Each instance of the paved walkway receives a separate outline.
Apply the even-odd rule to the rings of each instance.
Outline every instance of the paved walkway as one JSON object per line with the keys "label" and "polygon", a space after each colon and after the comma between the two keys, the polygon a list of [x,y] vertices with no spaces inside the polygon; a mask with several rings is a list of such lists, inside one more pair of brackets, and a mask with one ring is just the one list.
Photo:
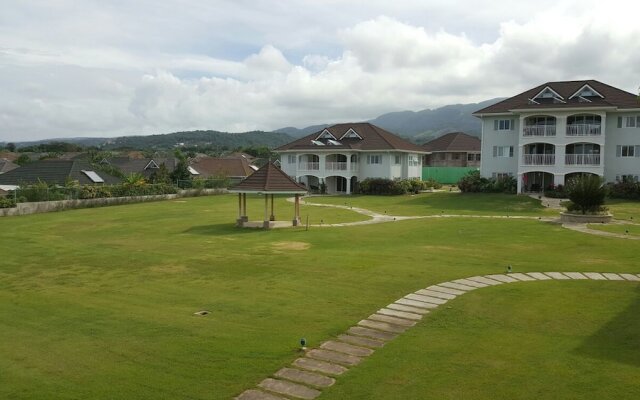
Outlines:
{"label": "paved walkway", "polygon": [[308,350],[290,365],[279,370],[273,376],[258,383],[257,387],[245,391],[235,398],[239,400],[285,400],[289,398],[304,399],[314,399],[321,395],[323,389],[332,386],[343,373],[357,366],[361,361],[417,323],[432,310],[472,290],[503,284],[545,280],[575,280],[640,281],[640,274],[620,273],[576,272],[528,272],[477,276],[440,283],[413,292],[380,309],[336,337],[323,343],[319,347]]}

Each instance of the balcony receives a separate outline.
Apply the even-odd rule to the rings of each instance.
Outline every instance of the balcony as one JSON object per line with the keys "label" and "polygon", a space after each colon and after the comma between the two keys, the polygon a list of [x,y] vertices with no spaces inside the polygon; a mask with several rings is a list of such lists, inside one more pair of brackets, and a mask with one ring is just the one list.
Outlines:
{"label": "balcony", "polygon": [[523,136],[527,137],[528,136],[556,136],[556,125],[530,125],[523,127]]}
{"label": "balcony", "polygon": [[303,171],[318,171],[319,169],[320,163],[318,162],[300,162],[298,165],[298,170]]}
{"label": "balcony", "polygon": [[600,154],[565,154],[565,165],[579,165],[600,166]]}
{"label": "balcony", "polygon": [[601,124],[570,124],[572,125],[567,125],[566,130],[566,136],[596,136],[601,135]]}
{"label": "balcony", "polygon": [[327,161],[325,164],[325,168],[326,170],[339,171],[346,171],[347,169],[347,162],[331,162]]}
{"label": "balcony", "polygon": [[555,154],[523,154],[523,165],[555,165]]}

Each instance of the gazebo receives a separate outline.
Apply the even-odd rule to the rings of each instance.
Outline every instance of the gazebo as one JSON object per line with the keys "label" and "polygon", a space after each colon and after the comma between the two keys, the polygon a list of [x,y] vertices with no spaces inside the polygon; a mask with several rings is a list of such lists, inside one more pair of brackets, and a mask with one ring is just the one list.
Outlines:
{"label": "gazebo", "polygon": [[[238,193],[238,213],[237,226],[242,227],[253,227],[260,226],[250,222],[247,215],[246,196],[249,193],[264,195],[264,219],[262,225],[263,228],[268,229],[275,226],[274,203],[274,194],[284,194],[295,195],[293,226],[298,226],[300,223],[300,195],[307,194],[307,189],[296,182],[275,165],[273,162],[269,161],[268,163],[256,171],[240,183],[229,190],[230,193]],[[271,206],[269,209],[269,198],[271,201]]]}

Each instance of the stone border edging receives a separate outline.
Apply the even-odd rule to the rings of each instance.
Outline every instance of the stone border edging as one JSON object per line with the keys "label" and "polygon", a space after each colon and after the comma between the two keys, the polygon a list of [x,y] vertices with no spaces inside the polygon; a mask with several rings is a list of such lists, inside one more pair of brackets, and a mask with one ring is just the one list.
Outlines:
{"label": "stone border edging", "polygon": [[529,272],[524,273],[492,274],[459,279],[432,285],[409,294],[380,309],[347,330],[336,338],[324,342],[317,348],[310,349],[302,356],[294,361],[291,366],[285,367],[259,383],[256,388],[249,389],[237,396],[235,400],[286,400],[290,398],[309,400],[315,399],[322,394],[322,389],[332,386],[340,375],[359,364],[365,358],[372,354],[386,343],[413,326],[432,310],[465,293],[480,288],[510,283],[546,280],[599,280],[640,282],[640,274],[622,273],[576,272]]}

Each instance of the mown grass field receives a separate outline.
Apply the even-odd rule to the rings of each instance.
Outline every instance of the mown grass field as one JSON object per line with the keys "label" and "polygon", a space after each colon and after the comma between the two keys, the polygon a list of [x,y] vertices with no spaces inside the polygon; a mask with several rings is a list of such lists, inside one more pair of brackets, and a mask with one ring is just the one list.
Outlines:
{"label": "mown grass field", "polygon": [[[603,271],[640,273],[637,242],[591,236],[533,220],[478,220],[462,218],[415,220],[363,226],[262,231],[236,229],[237,197],[215,196],[0,219],[0,398],[59,399],[92,398],[183,399],[229,399],[295,359],[299,337],[306,337],[312,347],[345,330],[380,307],[419,288],[443,281],[479,274],[500,273],[510,263],[516,271]],[[538,282],[479,290],[456,299],[341,378],[322,398],[534,398],[621,398],[640,394],[640,329],[637,324],[638,284],[628,282]],[[434,196],[353,198],[364,203],[392,204],[407,215],[436,213],[500,214],[520,208],[522,216],[548,213],[531,201],[511,196],[463,197],[445,193],[444,199]],[[313,222],[330,223],[366,219],[345,210],[306,206],[301,213]],[[262,218],[263,204],[257,197],[249,202],[250,219]],[[290,220],[292,205],[279,198],[275,215]],[[212,311],[206,318],[192,315],[202,309]]]}

